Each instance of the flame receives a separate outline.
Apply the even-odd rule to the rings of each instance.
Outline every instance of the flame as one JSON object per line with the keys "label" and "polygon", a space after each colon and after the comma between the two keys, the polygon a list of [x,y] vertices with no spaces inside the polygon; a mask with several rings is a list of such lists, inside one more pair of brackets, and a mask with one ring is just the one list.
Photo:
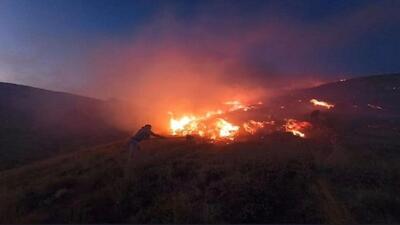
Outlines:
{"label": "flame", "polygon": [[227,138],[232,140],[239,130],[239,126],[234,125],[223,119],[218,119],[216,123],[216,127],[218,128],[219,132],[219,137],[223,138]]}
{"label": "flame", "polygon": [[201,137],[206,137],[212,139],[228,139],[233,140],[239,131],[240,127],[231,123],[226,120],[221,118],[217,118],[213,120],[206,120],[207,116],[202,117],[190,116],[184,116],[176,120],[173,116],[170,120],[170,126],[171,134],[177,136],[194,135],[198,135]]}
{"label": "flame", "polygon": [[242,125],[245,131],[251,134],[255,134],[258,130],[265,127],[265,125],[274,125],[275,123],[275,121],[259,121],[251,120],[249,121],[242,124],[244,125]]}
{"label": "flame", "polygon": [[175,135],[180,134],[185,135],[190,134],[197,129],[197,118],[193,116],[184,116],[179,119],[170,118],[170,128],[172,132],[172,135]]}
{"label": "flame", "polygon": [[294,119],[288,119],[285,125],[284,126],[286,132],[291,132],[293,135],[298,136],[304,138],[306,137],[305,131],[310,128],[312,127],[311,123],[304,121],[298,121]]}
{"label": "flame", "polygon": [[[220,109],[212,111],[208,111],[203,115],[198,116],[194,115],[186,114],[179,118],[175,118],[172,112],[169,112],[170,116],[169,127],[172,135],[180,136],[191,135],[197,135],[208,138],[213,139],[228,139],[233,140],[237,135],[241,127],[221,118],[220,116],[228,112],[231,112],[239,110],[247,111],[256,108],[255,104],[250,106],[242,104],[239,100],[234,100],[225,102],[224,104],[230,107],[225,111]],[[263,103],[258,101],[256,105],[260,105]]]}
{"label": "flame", "polygon": [[[275,121],[257,121],[253,119],[243,122],[241,126],[233,123],[227,120],[223,114],[238,110],[246,111],[257,106],[255,105],[245,105],[236,100],[227,102],[223,104],[231,106],[225,110],[217,109],[219,110],[208,111],[201,115],[186,114],[176,118],[173,113],[169,112],[170,116],[169,126],[171,134],[177,136],[196,135],[212,140],[230,140],[232,141],[241,134],[245,134],[241,130],[252,135],[256,133],[260,130],[268,126],[274,130],[282,130],[282,126],[276,126]],[[294,119],[286,119],[286,122],[283,126],[283,130],[297,136],[304,138],[306,137],[306,131],[312,127],[311,123],[304,121],[298,121]],[[263,103],[257,103],[257,105],[261,105]]]}
{"label": "flame", "polygon": [[316,99],[311,99],[310,101],[313,105],[317,106],[321,106],[326,108],[329,109],[334,107],[334,105],[324,101],[320,101]]}
{"label": "flame", "polygon": [[205,116],[207,118],[217,115],[220,115],[224,113],[222,110],[218,110],[214,111],[208,111]]}
{"label": "flame", "polygon": [[[223,104],[231,106],[229,110],[227,111],[233,111],[240,110],[240,109],[244,111],[247,111],[256,107],[252,106],[248,106],[243,104],[239,101],[238,100],[234,100],[232,101],[228,101]],[[256,103],[259,105],[260,105],[263,103],[261,102]]]}

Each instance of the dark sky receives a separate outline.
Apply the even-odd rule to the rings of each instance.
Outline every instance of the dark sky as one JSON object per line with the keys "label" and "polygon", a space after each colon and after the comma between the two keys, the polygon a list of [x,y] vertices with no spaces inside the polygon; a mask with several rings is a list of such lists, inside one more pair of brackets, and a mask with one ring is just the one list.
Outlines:
{"label": "dark sky", "polygon": [[[19,83],[55,90],[67,91],[105,98],[119,96],[120,91],[171,78],[204,81],[202,77],[210,76],[205,82],[222,81],[233,85],[256,86],[271,88],[285,88],[295,86],[301,81],[307,83],[364,75],[395,72],[400,72],[400,1],[394,0],[339,0],[331,1],[315,0],[303,1],[283,0],[269,1],[265,0],[189,1],[148,0],[140,1],[106,0],[0,0],[0,81]],[[179,72],[181,77],[173,77]]]}

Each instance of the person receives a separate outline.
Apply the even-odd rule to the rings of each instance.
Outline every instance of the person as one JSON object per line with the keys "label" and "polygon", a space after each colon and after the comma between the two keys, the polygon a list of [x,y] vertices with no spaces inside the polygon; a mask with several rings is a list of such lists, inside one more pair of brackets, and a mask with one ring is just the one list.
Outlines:
{"label": "person", "polygon": [[131,137],[129,144],[129,148],[130,156],[131,158],[132,156],[135,151],[140,149],[139,143],[144,140],[146,140],[150,138],[152,136],[160,138],[166,138],[163,136],[152,132],[152,126],[149,124],[147,124],[140,129],[138,131],[135,135]]}

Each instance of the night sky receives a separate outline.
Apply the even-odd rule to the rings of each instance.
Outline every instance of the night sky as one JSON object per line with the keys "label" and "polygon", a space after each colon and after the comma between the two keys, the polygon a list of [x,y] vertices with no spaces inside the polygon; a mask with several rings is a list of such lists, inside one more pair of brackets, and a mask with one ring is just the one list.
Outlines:
{"label": "night sky", "polygon": [[31,85],[42,88],[72,92],[102,98],[119,97],[133,90],[141,91],[155,83],[158,88],[161,83],[169,88],[175,88],[168,81],[176,79],[186,83],[206,84],[223,81],[226,87],[240,85],[254,89],[261,88],[271,89],[288,88],[347,77],[396,72],[400,72],[400,1],[369,0],[301,1],[286,0],[274,1],[232,1],[171,1],[75,0],[0,0],[0,81]]}

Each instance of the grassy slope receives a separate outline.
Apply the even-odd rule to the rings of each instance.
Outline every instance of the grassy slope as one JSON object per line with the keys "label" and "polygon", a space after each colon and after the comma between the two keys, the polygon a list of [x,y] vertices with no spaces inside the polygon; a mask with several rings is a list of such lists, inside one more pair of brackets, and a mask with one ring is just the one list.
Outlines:
{"label": "grassy slope", "polygon": [[[150,222],[155,223],[193,223],[197,222],[218,223],[292,223],[400,223],[400,165],[398,161],[400,154],[400,120],[399,116],[384,117],[379,114],[360,116],[360,114],[348,115],[339,112],[325,115],[328,119],[322,129],[330,128],[331,132],[322,131],[322,135],[309,139],[299,139],[290,135],[278,134],[266,137],[263,141],[253,141],[228,145],[214,145],[202,143],[188,143],[183,140],[151,140],[143,143],[142,151],[128,164],[124,141],[103,145],[14,169],[0,172],[0,223],[41,223],[45,222],[60,223]],[[388,95],[398,98],[398,94],[388,90]]]}
{"label": "grassy slope", "polygon": [[[124,141],[112,143],[87,150],[0,173],[0,222],[35,223],[51,222],[56,223],[104,223],[108,222],[163,223],[293,223],[382,223],[399,222],[400,199],[396,196],[399,190],[399,178],[398,152],[392,149],[400,144],[395,138],[385,146],[374,146],[380,141],[379,136],[364,132],[364,134],[344,136],[341,143],[331,144],[324,138],[303,140],[290,135],[278,134],[270,136],[265,140],[227,145],[215,145],[203,143],[188,143],[183,140],[151,140],[143,143],[141,152],[128,164]],[[367,142],[358,145],[354,140],[368,134]]]}
{"label": "grassy slope", "polygon": [[21,165],[27,164],[32,161],[41,159],[74,150],[78,150],[80,147],[91,146],[115,140],[124,135],[119,129],[109,122],[109,118],[108,103],[100,100],[90,98],[66,93],[50,91],[31,87],[0,82],[0,170],[11,168]]}
{"label": "grassy slope", "polygon": [[[277,115],[284,115],[286,112],[295,115],[300,112],[309,112],[315,108],[309,103],[310,99],[315,98],[333,103],[336,106],[332,110],[349,113],[364,114],[375,114],[378,110],[369,107],[368,104],[377,105],[383,108],[383,110],[379,110],[380,115],[400,115],[400,104],[397,103],[400,101],[400,74],[390,74],[386,75],[369,76],[351,79],[341,82],[334,82],[311,88],[296,90],[286,93],[283,95],[272,99],[267,105],[273,109]],[[279,106],[284,105],[287,110],[280,110]]]}
{"label": "grassy slope", "polygon": [[[7,202],[11,205],[3,205],[2,221],[12,221],[17,217],[19,222],[135,222],[217,222],[293,221],[306,218],[310,221],[319,221],[318,214],[312,212],[318,209],[307,184],[311,181],[310,160],[296,157],[304,154],[288,154],[268,151],[272,146],[254,144],[218,146],[207,144],[190,144],[178,140],[170,141],[149,141],[143,146],[143,150],[132,163],[130,168],[127,167],[126,153],[122,142],[100,147],[80,154],[62,157],[17,170],[4,173],[1,177],[1,183],[5,184],[1,202]],[[293,208],[292,205],[300,205],[306,208]],[[287,213],[278,209],[288,208]],[[287,170],[280,167],[294,167]],[[56,193],[63,193],[60,197]]]}

